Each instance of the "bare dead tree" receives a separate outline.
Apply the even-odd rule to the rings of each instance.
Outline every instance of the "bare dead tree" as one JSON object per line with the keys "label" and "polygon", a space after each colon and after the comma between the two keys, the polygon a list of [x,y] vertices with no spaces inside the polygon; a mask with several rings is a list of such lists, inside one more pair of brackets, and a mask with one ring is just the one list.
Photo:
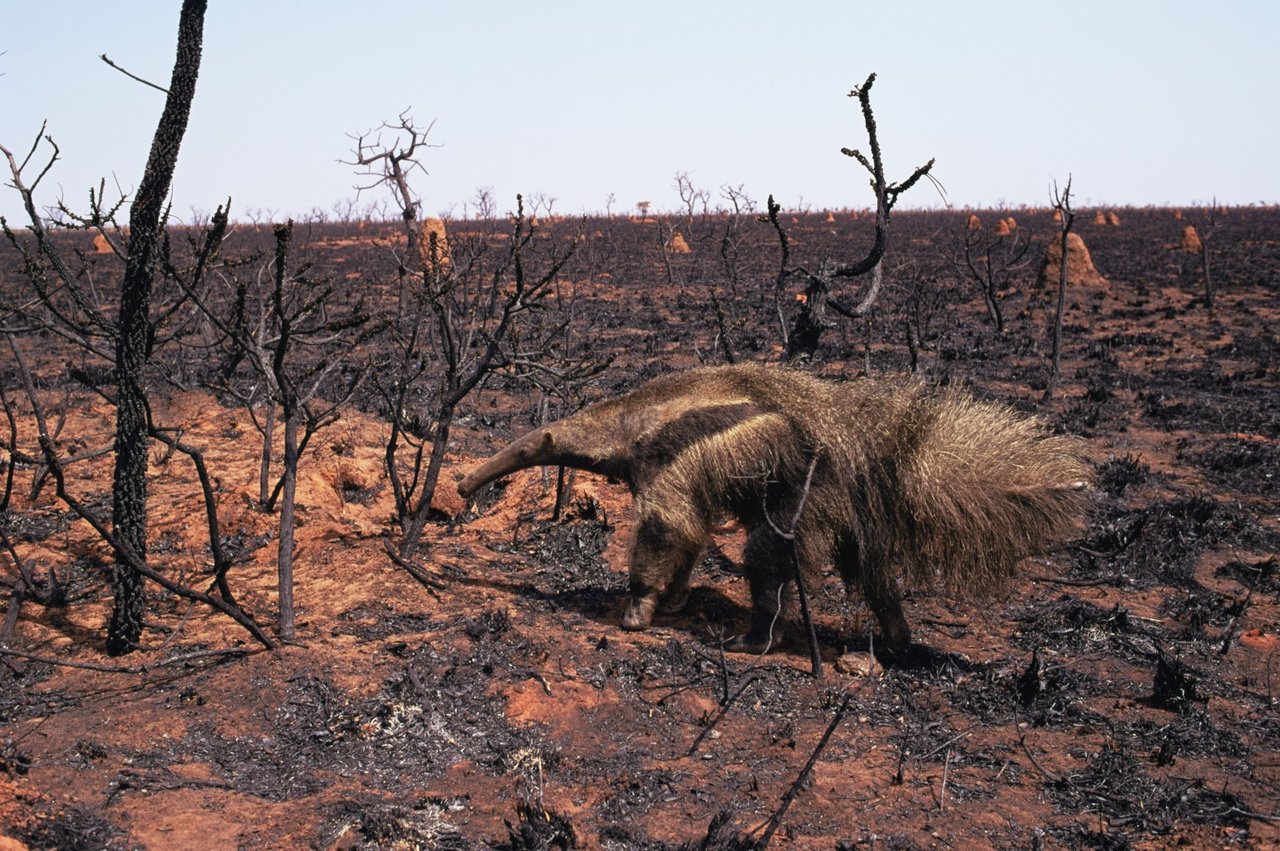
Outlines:
{"label": "bare dead tree", "polygon": [[[33,290],[33,296],[28,302],[10,306],[5,317],[6,321],[17,319],[35,322],[107,362],[113,361],[116,326],[107,317],[102,305],[88,282],[72,268],[54,243],[34,200],[36,191],[60,158],[61,152],[53,137],[47,134],[43,124],[31,146],[20,162],[8,148],[0,145],[9,167],[10,183],[22,200],[34,246],[30,250],[11,229],[7,220],[0,218],[0,223],[6,238],[21,256],[23,275]],[[121,204],[104,211],[100,197],[91,192],[89,220],[101,230]],[[42,166],[33,162],[43,144],[50,149]]]}
{"label": "bare dead tree", "polygon": [[[234,283],[232,316],[223,320],[216,305],[192,289],[190,298],[231,345],[230,368],[220,389],[242,403],[261,438],[258,508],[269,513],[280,504],[278,563],[278,635],[285,641],[294,639],[293,572],[296,479],[301,457],[312,437],[337,418],[337,410],[354,395],[368,370],[367,363],[354,370],[354,375],[333,390],[333,399],[317,401],[333,373],[344,367],[354,367],[352,355],[378,328],[359,301],[347,311],[333,308],[334,285],[310,277],[310,264],[291,265],[294,226],[292,221],[274,226],[275,249],[269,265],[260,266],[251,293],[248,279],[229,267],[223,267]],[[274,435],[277,418],[284,424],[282,471],[271,488],[274,453]],[[249,364],[251,388],[245,392],[230,381],[240,363]],[[302,359],[295,356],[300,348],[309,354]]]}
{"label": "bare dead tree", "polygon": [[276,243],[272,302],[278,325],[277,343],[272,356],[271,369],[283,413],[285,429],[283,450],[284,454],[283,493],[277,563],[278,583],[278,632],[283,641],[295,638],[295,616],[293,602],[293,566],[295,522],[294,512],[298,458],[298,431],[299,409],[297,389],[289,372],[285,366],[294,318],[285,307],[284,284],[293,225],[292,221],[274,228]]}
{"label": "bare dead tree", "polygon": [[[864,259],[850,264],[827,261],[814,273],[800,267],[788,267],[784,258],[780,278],[798,275],[807,281],[805,297],[785,341],[785,358],[789,361],[810,361],[816,352],[821,334],[831,326],[825,315],[828,306],[844,317],[854,319],[866,317],[874,306],[882,288],[883,275],[880,263],[887,247],[891,212],[899,197],[929,173],[934,163],[933,158],[918,168],[902,183],[889,183],[885,178],[882,158],[875,120],[870,101],[870,91],[876,76],[873,72],[861,86],[854,88],[848,95],[859,100],[869,144],[870,158],[857,149],[842,148],[841,153],[858,161],[871,174],[870,184],[876,200],[875,240]],[[860,277],[872,273],[871,283],[857,305],[848,305],[831,295],[837,280]],[[771,199],[767,212],[768,220],[778,234],[785,256],[788,252],[785,233],[777,215],[779,208]]]}
{"label": "bare dead tree", "polygon": [[773,305],[778,323],[778,328],[783,350],[790,351],[790,329],[784,304],[784,300],[789,280],[794,271],[790,261],[790,238],[777,217],[781,208],[770,193],[766,203],[766,213],[757,220],[769,223],[774,227],[780,246],[778,271],[775,276],[773,292]]}
{"label": "bare dead tree", "polygon": [[694,228],[695,216],[700,205],[705,215],[710,200],[710,196],[706,189],[697,188],[687,172],[681,171],[674,174],[673,183],[685,209],[685,218],[686,236],[690,239],[694,238]]}
{"label": "bare dead tree", "polygon": [[[533,238],[533,232],[524,215],[522,198],[518,195],[512,233],[502,260],[491,276],[491,286],[482,298],[465,298],[468,288],[456,286],[456,279],[445,286],[429,290],[429,300],[440,350],[442,373],[440,377],[431,432],[432,450],[412,514],[405,525],[400,555],[407,559],[414,553],[427,519],[447,448],[450,429],[459,406],[484,377],[503,365],[502,346],[518,317],[540,303],[571,253],[572,249],[558,255],[554,253],[540,275],[531,275],[525,267],[525,254]],[[464,297],[460,304],[453,301],[456,294]]]}
{"label": "bare dead tree", "polygon": [[[395,124],[385,122],[378,131],[357,135],[351,163],[366,180],[360,191],[387,186],[400,213],[407,246],[404,268],[409,297],[394,329],[400,351],[391,366],[392,379],[379,383],[390,410],[391,431],[386,450],[386,465],[396,499],[398,521],[402,534],[397,556],[406,563],[414,555],[427,521],[458,408],[483,379],[506,362],[502,349],[519,315],[539,305],[572,252],[553,253],[541,273],[531,273],[525,264],[535,230],[525,216],[523,198],[518,196],[509,239],[482,275],[479,262],[455,263],[448,250],[432,235],[424,247],[417,216],[419,203],[408,179],[415,169],[425,171],[420,161],[430,127],[420,129],[405,112]],[[431,453],[424,461],[425,445],[417,445],[406,482],[398,459],[402,443],[410,444],[414,421],[430,420],[422,439],[430,439]],[[426,418],[411,414],[409,401],[414,387],[425,381],[433,382],[433,409]]]}
{"label": "bare dead tree", "polygon": [[[150,310],[160,222],[185,131],[199,71],[206,0],[184,0],[180,17],[177,56],[163,112],[155,134],[150,156],[130,211],[130,231],[124,280],[122,285],[115,358],[117,387],[116,462],[113,484],[113,522],[115,533],[140,559],[145,560],[147,541],[146,516],[147,489],[146,480],[149,430],[143,372],[151,351],[153,327]],[[134,565],[117,560],[114,578],[116,600],[108,630],[108,652],[116,656],[133,650],[141,634],[144,603],[142,578]]]}
{"label": "bare dead tree", "polygon": [[935,333],[931,328],[944,310],[951,288],[937,285],[941,274],[938,268],[926,268],[911,259],[900,264],[894,272],[900,298],[898,304],[898,321],[902,327],[910,358],[910,372],[918,372],[921,352],[932,349]]}
{"label": "bare dead tree", "polygon": [[741,248],[744,237],[742,226],[744,216],[753,215],[756,204],[747,194],[741,184],[735,187],[727,184],[721,187],[721,195],[729,204],[720,241],[720,258],[732,293],[736,297],[739,284],[739,271]]}
{"label": "bare dead tree", "polygon": [[712,359],[719,353],[726,363],[736,363],[738,359],[739,337],[747,324],[740,289],[742,274],[743,245],[747,238],[743,224],[747,216],[753,216],[756,204],[741,186],[725,185],[721,186],[721,196],[730,206],[722,211],[723,223],[719,243],[719,256],[728,287],[728,294],[722,300],[715,281],[709,281],[708,290],[714,314],[716,331],[712,347]]}
{"label": "bare dead tree", "polygon": [[427,173],[420,160],[421,151],[432,146],[427,141],[434,122],[423,128],[417,126],[406,109],[394,123],[386,121],[369,132],[351,136],[355,142],[354,160],[341,162],[358,168],[357,175],[369,180],[356,186],[357,194],[383,186],[390,190],[393,202],[399,210],[407,243],[407,261],[400,266],[401,293],[399,313],[402,318],[406,310],[404,285],[410,272],[421,268],[422,250],[422,232],[416,224],[419,217],[420,202],[410,183],[410,178],[416,170]]}
{"label": "bare dead tree", "polygon": [[672,287],[676,287],[676,280],[671,255],[674,239],[678,232],[673,224],[667,221],[662,215],[654,217],[657,228],[656,232],[663,261],[668,285]]}
{"label": "bare dead tree", "polygon": [[545,193],[533,193],[530,197],[530,212],[533,217],[544,216],[550,218],[553,214],[553,209],[555,204],[558,199]]}
{"label": "bare dead tree", "polygon": [[[107,651],[116,656],[133,650],[140,638],[144,605],[143,584],[147,539],[147,496],[146,477],[149,431],[144,372],[155,342],[155,318],[151,316],[152,290],[161,251],[160,224],[187,122],[199,72],[206,0],[184,0],[180,13],[175,64],[146,167],[130,209],[129,230],[118,317],[111,321],[93,302],[49,240],[31,194],[58,158],[58,148],[43,132],[21,163],[5,148],[14,184],[22,197],[37,248],[27,264],[28,276],[45,308],[54,312],[57,301],[43,270],[52,268],[59,291],[69,296],[77,316],[58,316],[60,327],[86,330],[81,341],[98,354],[110,347],[116,385],[116,428],[112,523],[117,558],[113,576],[115,604],[108,627]],[[42,139],[48,141],[54,152],[31,181],[22,179]],[[95,218],[100,209],[96,200],[92,205]],[[75,338],[75,330],[64,332]]]}
{"label": "bare dead tree", "polygon": [[1209,242],[1218,225],[1218,206],[1215,197],[1199,222],[1200,227],[1196,229],[1200,242],[1200,259],[1206,309],[1210,318],[1214,317],[1215,301],[1215,288],[1210,266]]}
{"label": "bare dead tree", "polygon": [[1028,253],[1030,243],[1017,228],[1005,233],[993,233],[984,229],[966,227],[960,239],[962,246],[962,256],[955,263],[960,273],[978,285],[982,293],[990,317],[998,333],[1003,335],[1005,328],[999,293],[1006,288],[1013,274],[1025,268],[1029,262]]}
{"label": "bare dead tree", "polygon": [[1061,371],[1061,341],[1063,321],[1065,310],[1065,297],[1068,279],[1069,237],[1075,218],[1070,196],[1072,180],[1070,174],[1066,184],[1060,193],[1055,180],[1051,193],[1053,207],[1059,215],[1060,223],[1060,239],[1061,255],[1055,312],[1052,328],[1052,347],[1050,371],[1042,401],[1047,402],[1053,398]]}

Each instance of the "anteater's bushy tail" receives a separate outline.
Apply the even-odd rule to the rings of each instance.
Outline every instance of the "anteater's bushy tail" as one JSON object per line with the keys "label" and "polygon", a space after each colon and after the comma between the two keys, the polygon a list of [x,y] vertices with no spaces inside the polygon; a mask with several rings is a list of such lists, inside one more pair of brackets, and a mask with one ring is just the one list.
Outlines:
{"label": "anteater's bushy tail", "polygon": [[951,391],[934,399],[910,446],[902,449],[899,472],[907,534],[899,539],[899,563],[909,584],[971,597],[997,589],[1011,576],[1018,559],[1042,549],[1065,532],[1083,510],[1092,470],[1081,454],[1081,443],[1073,437],[1052,434],[1042,422],[999,405],[980,402]]}

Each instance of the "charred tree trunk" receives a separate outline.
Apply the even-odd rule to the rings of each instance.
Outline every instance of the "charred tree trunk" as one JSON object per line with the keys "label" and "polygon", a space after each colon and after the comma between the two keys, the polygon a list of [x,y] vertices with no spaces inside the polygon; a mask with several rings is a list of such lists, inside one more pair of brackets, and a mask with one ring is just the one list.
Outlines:
{"label": "charred tree trunk", "polygon": [[297,435],[298,431],[297,411],[286,413],[285,417],[283,493],[281,507],[278,559],[278,633],[281,640],[292,641],[296,634],[293,592],[293,556],[296,521],[295,516],[295,502],[298,459]]}
{"label": "charred tree trunk", "polygon": [[[870,159],[856,149],[842,148],[841,153],[858,161],[872,177],[871,186],[876,198],[875,241],[864,259],[851,264],[825,264],[816,274],[786,266],[788,247],[785,232],[777,218],[778,208],[770,195],[768,219],[778,233],[783,251],[783,265],[779,275],[779,290],[788,275],[801,273],[808,281],[806,296],[783,346],[787,362],[808,362],[815,356],[822,333],[832,325],[824,318],[827,306],[848,319],[867,317],[874,306],[880,292],[883,277],[882,260],[887,247],[891,212],[900,195],[929,173],[934,163],[932,159],[901,183],[888,183],[885,177],[877,130],[869,95],[876,76],[871,73],[863,85],[852,90],[848,95],[859,99],[871,153]],[[871,284],[857,305],[846,305],[831,294],[837,279],[859,277],[873,272]]]}
{"label": "charred tree trunk", "polygon": [[1068,282],[1069,238],[1075,216],[1070,203],[1071,181],[1070,175],[1065,187],[1059,196],[1055,184],[1054,193],[1054,206],[1061,216],[1060,238],[1061,242],[1061,255],[1054,321],[1052,329],[1052,347],[1050,371],[1042,401],[1047,402],[1052,399],[1056,391],[1061,369],[1061,342],[1066,290]]}
{"label": "charred tree trunk", "polygon": [[12,409],[2,387],[0,387],[0,405],[3,409],[8,426],[8,438],[6,446],[8,458],[4,465],[4,483],[0,490],[0,513],[8,510],[13,487],[18,454],[18,436],[16,420]]}
{"label": "charred tree trunk", "polygon": [[[200,64],[206,0],[184,0],[180,16],[177,55],[165,106],[153,140],[148,161],[130,213],[130,230],[125,273],[122,288],[115,357],[117,388],[117,412],[112,522],[116,539],[145,562],[147,539],[147,475],[149,420],[143,374],[154,338],[149,312],[160,222],[188,120]],[[112,655],[122,655],[135,649],[141,635],[144,606],[143,575],[118,553],[113,573],[114,607],[108,627],[107,650]]]}
{"label": "charred tree trunk", "polygon": [[[419,491],[417,505],[405,528],[405,536],[400,553],[403,558],[410,558],[414,552],[430,514],[432,501],[447,450],[451,427],[456,411],[456,404],[450,401],[443,401],[438,408],[428,463]],[[461,399],[466,394],[452,391],[451,396]]]}
{"label": "charred tree trunk", "polygon": [[295,637],[295,623],[293,601],[293,564],[296,481],[299,451],[298,441],[299,401],[295,385],[286,368],[285,361],[291,334],[291,317],[284,303],[284,289],[288,251],[292,235],[292,220],[276,227],[275,282],[273,297],[278,326],[278,337],[271,364],[284,422],[282,497],[277,561],[278,571],[278,633],[282,640],[289,641]]}

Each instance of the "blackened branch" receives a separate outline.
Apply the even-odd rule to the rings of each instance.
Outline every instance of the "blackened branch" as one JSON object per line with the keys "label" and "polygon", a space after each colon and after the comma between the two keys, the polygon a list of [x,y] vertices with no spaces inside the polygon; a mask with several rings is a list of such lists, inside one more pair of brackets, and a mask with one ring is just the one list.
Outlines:
{"label": "blackened branch", "polygon": [[841,703],[816,747],[795,781],[785,795],[779,808],[769,820],[765,831],[758,841],[755,847],[761,851],[767,847],[773,835],[776,831],[795,797],[804,786],[814,766],[835,730],[843,719],[848,710],[852,697],[852,693],[846,692]]}
{"label": "blackened branch", "polygon": [[130,72],[109,59],[109,57],[104,53],[100,55],[100,59],[113,68],[132,79],[166,94],[169,94],[169,89],[149,81]]}

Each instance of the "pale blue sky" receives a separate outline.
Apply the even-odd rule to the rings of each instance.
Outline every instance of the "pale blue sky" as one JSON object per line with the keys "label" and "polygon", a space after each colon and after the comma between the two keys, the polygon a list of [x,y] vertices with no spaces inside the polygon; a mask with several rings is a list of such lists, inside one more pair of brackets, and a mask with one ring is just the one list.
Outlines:
{"label": "pale blue sky", "polygon": [[[1081,205],[1280,202],[1280,172],[1274,159],[1280,116],[1280,2],[1089,0],[1070,2],[627,2],[262,2],[211,0],[198,93],[173,188],[175,214],[184,219],[231,196],[237,218],[254,209],[296,216],[355,196],[347,133],[366,130],[406,109],[422,124],[435,120],[426,174],[414,179],[427,212],[460,215],[479,187],[491,187],[501,211],[513,207],[515,192],[553,196],[560,214],[601,210],[612,193],[615,211],[630,211],[642,199],[674,209],[673,174],[683,170],[703,189],[740,184],[759,204],[771,192],[786,206],[861,207],[872,203],[863,174],[839,149],[866,146],[856,102],[845,96],[873,70],[879,75],[872,95],[890,179],[900,179],[931,156],[950,203],[960,206],[1045,204],[1050,183],[1072,173]],[[103,52],[134,73],[167,84],[174,53],[178,0],[121,3],[0,0],[0,143],[24,152],[45,118],[64,156],[36,199],[50,205],[60,192],[79,206],[101,176],[130,190],[138,183],[163,95],[130,80],[97,59]],[[902,206],[940,206],[944,200],[932,186],[920,185]],[[21,213],[14,191],[0,187],[0,213],[14,220]]]}

